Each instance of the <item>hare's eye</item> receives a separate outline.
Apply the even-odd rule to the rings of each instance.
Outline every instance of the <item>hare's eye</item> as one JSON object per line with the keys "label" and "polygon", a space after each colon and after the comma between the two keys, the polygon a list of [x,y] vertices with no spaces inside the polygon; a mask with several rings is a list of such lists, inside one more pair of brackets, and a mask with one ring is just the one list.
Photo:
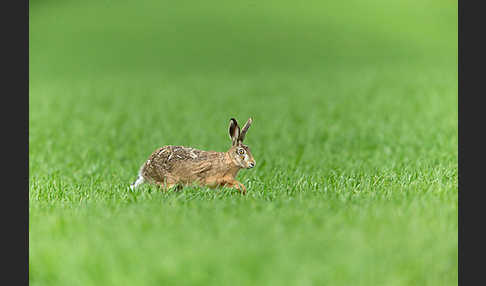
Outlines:
{"label": "hare's eye", "polygon": [[243,153],[244,155],[244,150],[242,149],[238,149],[238,154],[242,155]]}

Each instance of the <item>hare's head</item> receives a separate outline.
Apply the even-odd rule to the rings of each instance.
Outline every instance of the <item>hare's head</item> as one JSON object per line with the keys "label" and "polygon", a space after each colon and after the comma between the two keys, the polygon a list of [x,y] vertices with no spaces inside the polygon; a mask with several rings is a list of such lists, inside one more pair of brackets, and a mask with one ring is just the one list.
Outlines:
{"label": "hare's head", "polygon": [[229,135],[232,141],[232,146],[228,152],[234,163],[238,166],[242,168],[253,168],[256,163],[250,150],[248,146],[244,145],[243,143],[246,133],[252,122],[252,120],[250,117],[240,132],[240,128],[236,120],[232,118],[229,125]]}

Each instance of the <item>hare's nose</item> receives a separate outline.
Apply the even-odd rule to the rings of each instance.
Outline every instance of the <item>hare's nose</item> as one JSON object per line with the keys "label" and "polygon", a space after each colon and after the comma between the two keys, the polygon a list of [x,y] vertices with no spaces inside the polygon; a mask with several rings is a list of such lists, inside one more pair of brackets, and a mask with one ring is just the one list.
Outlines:
{"label": "hare's nose", "polygon": [[250,162],[250,165],[249,163],[250,168],[253,168],[255,166],[255,162]]}

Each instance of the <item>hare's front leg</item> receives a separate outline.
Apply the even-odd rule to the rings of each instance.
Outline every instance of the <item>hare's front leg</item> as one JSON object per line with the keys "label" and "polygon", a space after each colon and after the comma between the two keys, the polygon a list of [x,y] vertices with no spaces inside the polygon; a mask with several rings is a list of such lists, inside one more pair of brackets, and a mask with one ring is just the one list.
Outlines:
{"label": "hare's front leg", "polygon": [[233,179],[233,180],[224,181],[220,184],[223,186],[232,187],[230,188],[235,188],[240,192],[243,194],[246,194],[246,188],[242,183],[238,181]]}
{"label": "hare's front leg", "polygon": [[241,182],[237,181],[236,182],[235,188],[237,188],[242,194],[246,194],[246,190],[247,192],[246,188]]}

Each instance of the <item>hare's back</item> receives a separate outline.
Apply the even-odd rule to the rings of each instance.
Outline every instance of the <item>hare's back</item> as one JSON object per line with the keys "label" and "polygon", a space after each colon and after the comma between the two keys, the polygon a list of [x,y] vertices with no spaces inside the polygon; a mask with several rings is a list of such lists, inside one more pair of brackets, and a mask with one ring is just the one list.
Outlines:
{"label": "hare's back", "polygon": [[143,167],[142,173],[145,178],[159,181],[169,174],[187,166],[187,167],[196,163],[199,162],[211,160],[215,152],[199,150],[198,149],[182,146],[177,146],[169,145],[158,149],[153,152],[145,163]]}

